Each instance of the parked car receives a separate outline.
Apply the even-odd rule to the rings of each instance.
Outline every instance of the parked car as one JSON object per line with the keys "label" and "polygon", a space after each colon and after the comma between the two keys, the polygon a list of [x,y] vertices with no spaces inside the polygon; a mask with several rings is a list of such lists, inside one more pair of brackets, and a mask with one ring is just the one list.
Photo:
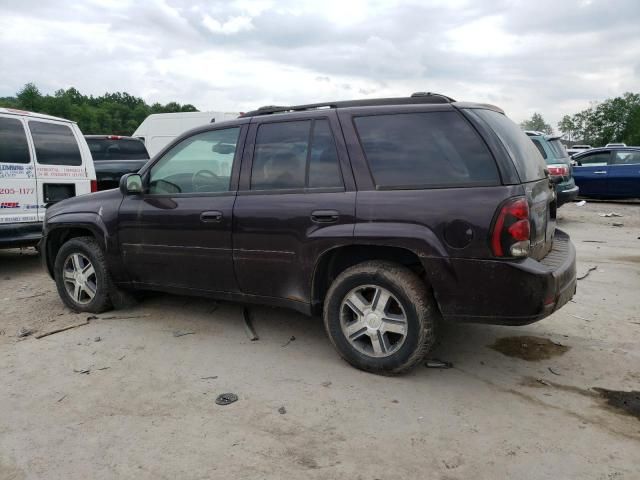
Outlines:
{"label": "parked car", "polygon": [[112,135],[85,135],[94,163],[99,191],[118,187],[120,178],[126,173],[137,172],[150,158],[144,144],[140,139],[131,137]]}
{"label": "parked car", "polygon": [[41,237],[46,206],[67,198],[96,191],[95,173],[88,147],[76,123],[61,118],[8,108],[0,108],[0,248],[36,246]]}
{"label": "parked car", "polygon": [[580,189],[580,195],[584,196],[604,198],[640,198],[640,147],[605,147],[590,150],[572,157],[575,164],[573,168],[574,178]]}
{"label": "parked car", "polygon": [[151,114],[143,121],[133,134],[133,137],[139,138],[143,141],[150,155],[153,156],[176,138],[185,132],[193,128],[211,123],[220,122],[237,118],[240,114],[236,112],[177,112],[171,113]]}
{"label": "parked car", "polygon": [[593,148],[592,146],[588,145],[574,145],[569,148],[567,148],[567,152],[569,156],[573,156],[575,154],[580,153],[586,150]]}
{"label": "parked car", "polygon": [[561,144],[559,136],[546,135],[540,132],[533,132],[527,131],[526,133],[532,141],[547,164],[547,168],[555,186],[558,207],[566,203],[575,199],[578,195],[579,189],[572,176],[572,170],[571,161],[563,145]]}
{"label": "parked car", "polygon": [[100,312],[108,310],[125,289],[147,289],[288,307],[307,314],[322,314],[327,334],[341,356],[356,367],[373,372],[398,373],[415,366],[434,344],[435,326],[441,317],[451,321],[520,325],[543,319],[569,301],[576,289],[575,250],[567,234],[556,229],[556,201],[543,160],[529,138],[497,107],[456,101],[438,94],[415,94],[411,97],[263,108],[228,122],[211,124],[189,131],[166,147],[136,174],[123,175],[120,188],[57,204],[47,211],[42,249],[45,264],[64,303],[75,311]]}

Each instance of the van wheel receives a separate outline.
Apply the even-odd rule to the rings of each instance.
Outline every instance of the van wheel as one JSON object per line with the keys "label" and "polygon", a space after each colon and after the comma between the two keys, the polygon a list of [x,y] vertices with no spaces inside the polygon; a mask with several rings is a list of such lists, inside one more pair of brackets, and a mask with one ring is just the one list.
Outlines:
{"label": "van wheel", "polygon": [[111,282],[102,250],[96,240],[91,237],[78,237],[70,240],[61,247],[56,257],[54,268],[54,275],[58,292],[62,300],[70,309],[81,312],[101,313],[113,308],[109,294]]}
{"label": "van wheel", "polygon": [[408,268],[390,261],[368,261],[349,268],[340,274],[331,285],[324,302],[324,322],[326,331],[331,341],[342,357],[353,366],[366,371],[384,374],[397,374],[405,372],[420,362],[435,342],[435,328],[439,313],[433,298],[423,281]]}

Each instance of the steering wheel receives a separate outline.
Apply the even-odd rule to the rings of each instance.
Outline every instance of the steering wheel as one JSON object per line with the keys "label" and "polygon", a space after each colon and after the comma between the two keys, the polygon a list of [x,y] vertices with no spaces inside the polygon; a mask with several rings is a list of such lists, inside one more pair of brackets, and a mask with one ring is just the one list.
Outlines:
{"label": "steering wheel", "polygon": [[[211,182],[206,180],[216,180],[220,177],[212,172],[208,170],[203,170],[198,171],[193,174],[192,179],[192,183],[196,191],[199,191],[201,187],[205,187],[209,186]],[[198,178],[202,178],[202,180],[198,181]]]}

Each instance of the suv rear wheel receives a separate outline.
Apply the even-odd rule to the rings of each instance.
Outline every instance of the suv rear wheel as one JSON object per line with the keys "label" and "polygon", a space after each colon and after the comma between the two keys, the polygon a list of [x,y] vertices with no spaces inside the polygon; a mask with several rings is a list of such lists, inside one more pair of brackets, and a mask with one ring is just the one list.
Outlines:
{"label": "suv rear wheel", "polygon": [[109,294],[111,282],[107,270],[102,250],[94,238],[90,237],[78,237],[70,240],[63,245],[58,252],[54,266],[54,275],[58,292],[64,303],[70,308],[75,311],[98,313],[111,309],[112,305]]}
{"label": "suv rear wheel", "polygon": [[368,261],[349,268],[340,274],[331,285],[324,302],[324,322],[328,336],[342,357],[357,368],[377,373],[398,374],[411,368],[419,362],[433,345],[435,338],[435,325],[439,314],[432,296],[422,280],[409,269],[396,263],[385,261]]}

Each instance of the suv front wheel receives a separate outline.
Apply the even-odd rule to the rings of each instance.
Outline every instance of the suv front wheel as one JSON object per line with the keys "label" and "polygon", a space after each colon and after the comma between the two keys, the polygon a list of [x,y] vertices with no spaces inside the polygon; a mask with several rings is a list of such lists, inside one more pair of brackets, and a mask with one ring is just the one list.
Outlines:
{"label": "suv front wheel", "polygon": [[396,374],[409,370],[420,361],[433,345],[435,338],[435,325],[439,314],[432,296],[423,281],[407,267],[389,261],[369,261],[350,267],[339,275],[332,284],[325,299],[324,308],[324,324],[330,340],[344,359],[357,368],[375,373]]}
{"label": "suv front wheel", "polygon": [[58,292],[64,303],[74,311],[101,313],[112,308],[112,303],[109,295],[110,287],[110,280],[102,250],[96,240],[91,237],[77,237],[66,242],[57,253],[54,266],[54,275]]}

